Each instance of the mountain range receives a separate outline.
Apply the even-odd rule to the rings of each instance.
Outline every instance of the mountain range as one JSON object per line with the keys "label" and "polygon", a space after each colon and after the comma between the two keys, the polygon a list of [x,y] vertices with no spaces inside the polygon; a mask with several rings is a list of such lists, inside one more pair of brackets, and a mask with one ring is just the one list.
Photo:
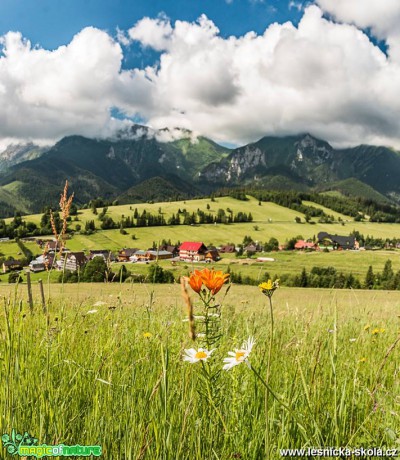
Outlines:
{"label": "mountain range", "polygon": [[156,131],[137,125],[111,139],[91,139],[80,136],[67,136],[51,147],[42,148],[32,144],[8,147],[6,151],[0,153],[0,215],[11,214],[15,209],[25,213],[39,212],[46,206],[56,206],[66,178],[79,206],[97,197],[121,203],[187,198],[206,194],[223,187],[249,187],[261,189],[289,189],[309,191],[337,190],[342,193],[370,198],[375,200],[400,203],[400,153],[387,147],[364,145],[343,149],[335,149],[327,142],[316,138],[309,134],[283,137],[266,137],[242,147],[231,149],[222,146],[205,137],[196,137],[188,130]]}

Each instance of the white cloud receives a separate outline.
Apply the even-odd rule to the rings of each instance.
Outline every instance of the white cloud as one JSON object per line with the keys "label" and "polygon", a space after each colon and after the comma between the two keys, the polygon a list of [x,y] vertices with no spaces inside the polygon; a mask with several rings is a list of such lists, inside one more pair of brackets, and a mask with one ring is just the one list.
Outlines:
{"label": "white cloud", "polygon": [[372,28],[381,39],[386,38],[391,34],[398,29],[398,25],[400,20],[400,2],[397,0],[316,0],[320,7],[327,12],[334,16],[337,20],[349,23],[353,23],[359,27],[364,28]]}
{"label": "white cloud", "polygon": [[172,33],[172,28],[168,18],[162,17],[154,20],[146,17],[137,22],[137,24],[128,31],[130,38],[141,42],[145,46],[149,46],[156,50],[161,51],[166,49],[168,43]]}
{"label": "white cloud", "polygon": [[391,59],[400,63],[400,32],[399,28],[400,18],[400,0],[316,0],[320,7],[339,21],[353,24],[362,29],[371,29],[378,39],[385,40],[388,46],[389,50],[388,54]]}
{"label": "white cloud", "polygon": [[94,28],[86,28],[74,37],[70,44],[60,47],[53,52],[34,47],[17,32],[9,32],[2,39],[3,55],[0,59],[0,137],[38,139],[56,139],[73,132],[94,136],[109,120],[109,110],[116,87],[122,56],[121,48],[106,33]]}
{"label": "white cloud", "polygon": [[[208,136],[216,140],[241,144],[266,135],[284,135],[308,131],[337,145],[365,143],[383,143],[400,147],[400,67],[393,51],[400,42],[393,33],[389,36],[391,51],[388,57],[355,26],[362,27],[360,19],[345,20],[350,24],[335,23],[324,18],[321,8],[313,5],[306,8],[298,27],[290,23],[272,24],[260,35],[250,32],[243,36],[222,38],[215,24],[203,15],[195,22],[177,21],[173,24],[165,17],[142,19],[126,33],[117,29],[116,41],[103,31],[93,28],[85,28],[67,45],[52,51],[34,47],[18,33],[10,32],[1,39],[3,52],[0,56],[0,139],[56,140],[67,134],[81,134],[89,136],[112,135],[117,129],[130,127],[133,123],[112,118],[109,110],[114,107],[129,117],[140,115],[155,129],[169,127],[170,131],[163,131],[159,140],[174,139],[182,133],[174,127],[186,128]],[[158,65],[144,69],[121,70],[123,52],[119,43],[126,45],[133,40],[161,52]],[[322,6],[328,11],[328,0],[318,0]]]}
{"label": "white cloud", "polygon": [[298,2],[293,0],[291,0],[288,5],[289,10],[292,9],[296,9],[300,12],[303,8],[304,7],[302,2]]}
{"label": "white cloud", "polygon": [[[220,141],[246,142],[266,134],[286,134],[307,131],[337,143],[382,142],[400,145],[398,136],[400,108],[397,96],[400,84],[400,69],[390,62],[380,49],[373,45],[365,34],[352,25],[332,23],[322,17],[322,12],[317,6],[309,6],[297,28],[290,23],[271,25],[262,36],[250,32],[242,37],[221,38],[214,24],[203,15],[197,23],[177,21],[163,44],[165,51],[161,56],[159,68],[147,68],[136,80],[142,84],[148,81],[146,101],[154,101],[138,109],[155,127],[178,126],[195,129]],[[163,26],[153,21],[153,35],[165,37]]]}

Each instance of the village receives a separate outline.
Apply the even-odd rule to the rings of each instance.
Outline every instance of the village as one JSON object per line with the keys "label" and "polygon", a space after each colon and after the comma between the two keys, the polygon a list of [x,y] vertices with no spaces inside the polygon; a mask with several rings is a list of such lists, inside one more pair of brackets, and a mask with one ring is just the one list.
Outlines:
{"label": "village", "polygon": [[97,257],[101,257],[106,263],[149,263],[169,259],[172,263],[180,261],[194,263],[211,263],[218,262],[223,254],[229,254],[244,257],[255,258],[260,262],[269,259],[261,256],[266,252],[290,250],[299,251],[327,251],[364,250],[354,236],[333,235],[326,232],[319,232],[315,241],[309,240],[297,239],[292,246],[276,244],[267,251],[265,246],[261,242],[251,241],[244,245],[227,244],[217,247],[200,242],[185,241],[181,244],[171,245],[162,245],[157,248],[140,249],[136,248],[123,248],[115,252],[108,249],[99,249],[86,251],[70,251],[67,246],[54,239],[50,240],[31,238],[21,239],[22,242],[35,241],[41,250],[41,254],[29,261],[11,258],[3,261],[2,268],[3,273],[26,269],[34,273],[52,269],[54,270],[75,272],[80,270],[90,261]]}

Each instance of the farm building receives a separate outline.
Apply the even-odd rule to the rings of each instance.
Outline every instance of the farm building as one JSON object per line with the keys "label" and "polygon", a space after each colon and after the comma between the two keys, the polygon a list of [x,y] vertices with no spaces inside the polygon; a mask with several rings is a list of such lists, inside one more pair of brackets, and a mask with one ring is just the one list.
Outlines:
{"label": "farm building", "polygon": [[77,270],[84,266],[87,260],[85,255],[84,252],[66,252],[62,255],[59,266],[62,268],[64,268],[69,271],[79,271]]}
{"label": "farm building", "polygon": [[319,248],[330,248],[336,250],[350,250],[359,249],[359,244],[354,237],[350,236],[333,235],[326,232],[320,232],[317,237],[318,241]]}
{"label": "farm building", "polygon": [[7,260],[3,262],[3,273],[6,273],[10,271],[18,270],[22,269],[22,262],[18,260],[10,259],[12,260]]}
{"label": "farm building", "polygon": [[210,262],[220,260],[221,257],[220,256],[218,251],[216,247],[212,246],[209,246],[207,249],[205,256],[205,258],[206,262]]}
{"label": "farm building", "polygon": [[228,245],[224,245],[219,248],[219,252],[222,253],[234,253],[236,252],[235,247],[235,245],[231,244],[226,244]]}
{"label": "farm building", "polygon": [[118,254],[117,258],[119,262],[129,262],[131,258],[139,249],[137,248],[124,248],[118,252]]}
{"label": "farm building", "polygon": [[207,248],[203,242],[183,242],[179,249],[179,259],[187,261],[201,261],[205,260],[205,257],[207,252]]}
{"label": "farm building", "polygon": [[109,250],[90,250],[89,253],[89,257],[88,255],[89,260],[91,260],[95,257],[101,257],[107,262],[111,262],[115,261],[115,257],[113,253]]}
{"label": "farm building", "polygon": [[294,248],[296,250],[316,250],[318,249],[318,245],[316,243],[302,240],[299,240],[295,243]]}

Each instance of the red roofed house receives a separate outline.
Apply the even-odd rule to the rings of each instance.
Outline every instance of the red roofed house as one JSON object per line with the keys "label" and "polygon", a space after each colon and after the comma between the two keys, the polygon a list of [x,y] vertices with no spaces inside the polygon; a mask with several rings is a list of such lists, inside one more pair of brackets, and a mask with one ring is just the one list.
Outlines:
{"label": "red roofed house", "polygon": [[302,240],[299,240],[295,243],[294,248],[294,249],[299,250],[309,249],[310,250],[316,250],[318,246],[316,243],[306,241]]}
{"label": "red roofed house", "polygon": [[179,249],[179,259],[187,261],[201,261],[205,260],[205,256],[207,252],[207,247],[201,242],[183,242]]}

